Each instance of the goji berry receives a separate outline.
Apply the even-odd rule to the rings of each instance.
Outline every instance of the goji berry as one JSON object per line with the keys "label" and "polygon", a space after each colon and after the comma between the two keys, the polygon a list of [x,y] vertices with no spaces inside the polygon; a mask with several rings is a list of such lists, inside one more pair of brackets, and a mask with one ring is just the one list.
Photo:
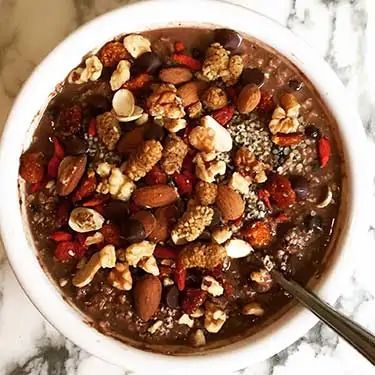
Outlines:
{"label": "goji berry", "polygon": [[158,258],[165,259],[177,259],[179,252],[178,250],[169,247],[163,246],[157,246],[154,251],[153,255]]}
{"label": "goji berry", "polygon": [[274,218],[274,222],[277,224],[283,223],[289,221],[289,217],[286,214],[282,213],[278,215]]}
{"label": "goji berry", "polygon": [[202,67],[202,63],[198,60],[188,55],[184,54],[174,54],[171,56],[171,60],[189,68],[197,71],[201,69]]}
{"label": "goji berry", "polygon": [[236,102],[238,95],[236,89],[233,87],[228,87],[227,89],[228,95],[230,99],[233,102],[231,103]]}
{"label": "goji berry", "polygon": [[269,245],[272,239],[272,231],[270,226],[267,222],[263,221],[257,221],[249,225],[246,225],[242,231],[243,234],[247,242],[252,246],[256,248],[260,248],[265,247]]}
{"label": "goji berry", "polygon": [[52,178],[56,178],[58,174],[58,170],[61,160],[55,155],[53,155],[48,164],[48,175]]}
{"label": "goji berry", "polygon": [[220,125],[224,126],[228,124],[232,119],[234,114],[235,108],[234,106],[226,106],[219,110],[215,111],[212,115],[212,116]]}
{"label": "goji berry", "polygon": [[194,313],[198,308],[202,306],[205,301],[207,297],[207,292],[197,288],[187,288],[185,292],[184,293],[182,301],[182,308],[185,313],[190,314]]}
{"label": "goji berry", "polygon": [[85,255],[87,251],[87,247],[79,245],[78,243],[76,246],[75,254],[75,258],[80,259]]}
{"label": "goji berry", "polygon": [[121,242],[120,234],[120,230],[116,225],[111,223],[112,224],[104,224],[100,230],[106,243],[116,246],[120,246]]}
{"label": "goji berry", "polygon": [[30,187],[29,193],[35,193],[41,189],[44,188],[47,182],[44,178],[43,180],[34,184]]}
{"label": "goji berry", "polygon": [[268,208],[270,211],[272,208],[272,206],[270,202],[270,196],[269,192],[263,189],[259,189],[258,192],[258,196],[261,201],[265,204],[266,208]]}
{"label": "goji berry", "polygon": [[49,238],[57,242],[66,241],[71,241],[72,239],[72,235],[69,233],[61,231],[57,231],[49,236]]}
{"label": "goji berry", "polygon": [[72,196],[72,202],[75,203],[89,196],[95,192],[97,181],[94,173],[93,175],[86,176],[80,183],[78,187],[75,191]]}
{"label": "goji berry", "polygon": [[78,105],[71,106],[73,107],[63,108],[60,112],[58,122],[58,128],[66,135],[72,135],[77,133],[81,130],[82,118],[82,108]]}
{"label": "goji berry", "polygon": [[172,274],[173,273],[173,269],[171,267],[164,265],[160,265],[159,268],[159,273],[160,271],[159,277],[161,278],[170,277]]}
{"label": "goji berry", "polygon": [[157,165],[155,165],[152,169],[145,177],[145,182],[149,185],[163,184],[167,184],[168,180],[168,177],[165,172],[161,170],[161,168]]}
{"label": "goji berry", "polygon": [[321,168],[324,168],[327,164],[331,156],[331,147],[330,140],[323,136],[319,139],[318,146],[319,159]]}
{"label": "goji berry", "polygon": [[97,133],[96,119],[94,118],[90,120],[88,130],[88,135],[91,137],[95,137]]}
{"label": "goji berry", "polygon": [[72,241],[62,241],[57,244],[54,254],[56,259],[62,262],[68,261],[72,259],[76,256],[76,252],[78,248],[77,243]]}
{"label": "goji berry", "polygon": [[193,162],[195,155],[195,153],[188,153],[183,162],[182,166],[182,170],[183,172],[188,171],[192,173],[194,172],[195,166],[194,162]]}
{"label": "goji berry", "polygon": [[101,204],[108,202],[111,198],[111,196],[109,195],[99,195],[87,201],[82,204],[83,207],[95,207]]}
{"label": "goji berry", "polygon": [[78,242],[80,246],[87,247],[85,244],[87,236],[85,234],[81,233],[76,233],[75,236],[76,241]]}
{"label": "goji berry", "polygon": [[222,265],[220,264],[209,270],[208,269],[203,272],[205,276],[211,276],[216,279],[219,280],[221,279],[223,273],[222,270]]}
{"label": "goji berry", "polygon": [[257,109],[263,112],[268,113],[274,110],[275,108],[275,102],[274,102],[272,94],[266,91],[262,91],[261,94],[261,98],[259,103],[257,107]]}
{"label": "goji berry", "polygon": [[137,204],[133,202],[135,201],[131,201],[129,204],[129,212],[131,213],[135,213],[141,210],[141,207],[137,205]]}
{"label": "goji berry", "polygon": [[270,177],[266,183],[265,188],[270,194],[270,198],[277,207],[281,209],[286,209],[290,207],[294,204],[296,200],[296,196],[295,192],[292,188],[291,183],[287,178],[278,174],[275,174]]}
{"label": "goji berry", "polygon": [[34,184],[42,181],[44,176],[44,155],[39,152],[27,152],[21,156],[20,163],[20,174],[23,179],[29,183]]}
{"label": "goji berry", "polygon": [[178,188],[179,193],[182,195],[186,195],[190,196],[192,193],[195,180],[195,176],[190,172],[186,170],[186,171],[181,174],[177,173],[173,173],[173,178]]}
{"label": "goji berry", "polygon": [[233,298],[234,288],[234,286],[225,278],[223,278],[222,283],[224,291],[224,293],[227,298]]}
{"label": "goji berry", "polygon": [[65,199],[65,200],[60,201],[57,206],[56,213],[57,219],[56,221],[59,226],[61,226],[67,223],[69,219],[70,213],[72,207],[71,202]]}
{"label": "goji berry", "polygon": [[65,156],[65,152],[63,147],[60,141],[57,136],[55,136],[52,138],[54,150],[54,155],[56,155],[61,161]]}
{"label": "goji berry", "polygon": [[153,76],[149,74],[145,73],[142,73],[137,76],[123,85],[123,87],[131,91],[135,91],[138,90],[143,89],[149,86],[153,80]]}
{"label": "goji berry", "polygon": [[175,277],[175,281],[178,288],[181,291],[185,289],[186,277],[187,272],[185,268],[183,267],[179,261],[176,262]]}
{"label": "goji berry", "polygon": [[179,53],[184,52],[185,48],[185,47],[182,41],[176,41],[174,44],[174,49],[176,53]]}
{"label": "goji berry", "polygon": [[100,204],[94,207],[94,210],[98,212],[100,215],[105,216],[105,204],[101,203],[103,204]]}

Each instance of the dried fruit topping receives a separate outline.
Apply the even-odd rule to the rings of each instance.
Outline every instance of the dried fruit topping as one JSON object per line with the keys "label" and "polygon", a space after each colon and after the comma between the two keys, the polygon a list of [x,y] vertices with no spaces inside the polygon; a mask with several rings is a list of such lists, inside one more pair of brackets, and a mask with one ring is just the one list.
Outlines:
{"label": "dried fruit topping", "polygon": [[147,237],[152,233],[155,228],[156,224],[156,220],[154,215],[149,211],[144,211],[140,210],[133,215],[132,218],[137,220],[141,222],[143,226],[145,232],[145,236]]}
{"label": "dried fruit topping", "polygon": [[169,175],[171,175],[177,172],[179,173],[181,170],[183,162],[188,152],[188,147],[184,141],[181,138],[174,134],[169,134],[164,144],[163,155],[160,163],[163,170]]}
{"label": "dried fruit topping", "polygon": [[186,278],[187,272],[186,268],[184,267],[183,266],[179,260],[177,260],[176,265],[176,267],[174,275],[176,284],[179,291],[181,291],[185,289]]}
{"label": "dried fruit topping", "polygon": [[217,185],[213,183],[209,183],[204,181],[198,181],[197,186],[196,184],[195,198],[199,204],[206,206],[214,204],[216,200],[217,194]]}
{"label": "dried fruit topping", "polygon": [[273,134],[272,139],[273,143],[277,144],[278,146],[282,146],[282,147],[294,145],[300,143],[304,138],[304,134],[300,133],[290,133],[288,134],[278,133],[274,135]]}
{"label": "dried fruit topping", "polygon": [[275,108],[275,102],[274,102],[272,94],[266,91],[261,91],[261,98],[257,108],[260,111],[265,113],[269,113],[273,111]]}
{"label": "dried fruit topping", "polygon": [[131,91],[135,91],[143,89],[149,86],[153,80],[153,76],[147,73],[141,73],[134,78],[125,83],[123,87]]}
{"label": "dried fruit topping", "polygon": [[192,70],[197,71],[201,69],[202,67],[202,63],[198,60],[188,55],[184,54],[174,54],[171,56],[171,60],[179,64],[187,67],[191,69]]}
{"label": "dried fruit topping", "polygon": [[117,150],[120,154],[129,155],[133,153],[143,144],[145,132],[145,127],[141,126],[142,127],[137,127],[134,129],[124,134],[122,138],[120,140],[117,145]]}
{"label": "dried fruit topping", "polygon": [[82,108],[78,105],[71,106],[73,107],[64,108],[60,111],[59,116],[57,122],[57,128],[64,136],[68,136],[76,134],[80,132],[82,125]]}
{"label": "dried fruit topping", "polygon": [[226,256],[226,251],[224,247],[217,244],[195,242],[189,245],[185,246],[178,256],[182,266],[186,268],[191,268],[198,267],[208,269],[212,269],[218,265],[223,263]]}
{"label": "dried fruit topping", "polygon": [[158,258],[165,259],[177,259],[178,257],[179,251],[176,249],[170,247],[162,246],[157,246],[154,251],[154,253],[153,255]]}
{"label": "dried fruit topping", "polygon": [[123,44],[119,42],[110,42],[105,45],[102,48],[99,52],[99,58],[102,63],[104,67],[113,67],[117,65],[120,61],[125,59],[129,56]]}
{"label": "dried fruit topping", "polygon": [[133,289],[133,295],[135,308],[137,313],[142,320],[147,321],[153,316],[159,307],[161,299],[162,286],[160,280],[154,276],[148,275],[143,278],[137,281]]}
{"label": "dried fruit topping", "polygon": [[63,262],[68,261],[72,259],[76,256],[76,251],[78,247],[78,243],[71,241],[62,241],[57,244],[54,254],[56,259],[59,261]]}
{"label": "dried fruit topping", "polygon": [[21,157],[20,164],[20,174],[23,179],[29,183],[34,184],[41,182],[44,176],[44,155],[40,152],[25,152]]}
{"label": "dried fruit topping", "polygon": [[56,178],[58,174],[59,164],[60,166],[61,160],[55,155],[53,155],[53,156],[48,163],[47,169],[48,173],[48,177],[52,178]]}
{"label": "dried fruit topping", "polygon": [[103,204],[107,202],[111,199],[110,195],[98,195],[83,203],[82,206],[85,207],[95,207]]}
{"label": "dried fruit topping", "polygon": [[66,199],[62,199],[57,205],[56,211],[57,223],[60,227],[61,226],[68,223],[69,218],[71,209],[72,209],[72,205],[70,201]]}
{"label": "dried fruit topping", "polygon": [[234,114],[235,108],[234,106],[228,105],[230,106],[226,106],[216,111],[212,114],[212,116],[220,125],[225,126],[232,120]]}
{"label": "dried fruit topping", "polygon": [[63,159],[60,164],[58,169],[58,173],[56,185],[56,190],[58,194],[62,196],[66,196],[70,194],[77,186],[81,179],[85,171],[86,166],[87,162],[87,155],[81,155],[79,156],[68,156]]}
{"label": "dried fruit topping", "polygon": [[61,160],[64,158],[65,154],[64,149],[58,138],[58,137],[55,136],[52,138],[54,150],[54,154],[57,158]]}
{"label": "dried fruit topping", "polygon": [[318,148],[319,158],[321,168],[324,168],[327,164],[331,156],[331,144],[329,139],[325,137],[322,136],[319,140],[318,144]]}
{"label": "dried fruit topping", "polygon": [[261,248],[269,246],[271,242],[273,236],[272,231],[270,224],[264,221],[258,221],[246,226],[241,230],[245,238],[253,248]]}
{"label": "dried fruit topping", "polygon": [[66,241],[71,241],[72,239],[72,235],[69,233],[61,231],[56,231],[58,232],[52,233],[49,237],[49,238],[57,242]]}
{"label": "dried fruit topping", "polygon": [[270,202],[270,194],[267,190],[261,189],[259,189],[258,192],[258,196],[261,201],[263,201],[263,202],[268,209],[271,210],[272,208],[272,206]]}
{"label": "dried fruit topping", "polygon": [[120,230],[118,226],[114,224],[104,224],[100,230],[100,232],[103,236],[106,243],[109,244],[113,245],[117,247],[121,245]]}
{"label": "dried fruit topping", "polygon": [[187,171],[186,171],[182,173],[174,173],[173,175],[173,179],[177,186],[178,190],[178,191],[182,196],[184,195],[189,196],[192,194],[195,180],[195,176],[191,173]]}
{"label": "dried fruit topping", "polygon": [[94,118],[90,120],[88,130],[88,135],[91,137],[95,137],[97,134],[97,126],[96,119]]}
{"label": "dried fruit topping", "polygon": [[183,295],[182,304],[183,311],[189,315],[193,313],[200,307],[203,305],[207,297],[207,292],[203,290],[196,288],[187,288],[184,293]]}
{"label": "dried fruit topping", "polygon": [[88,173],[88,175],[82,179],[78,187],[75,191],[72,196],[72,202],[75,203],[87,197],[88,197],[95,192],[97,181],[95,174],[96,173]]}
{"label": "dried fruit topping", "polygon": [[273,174],[268,180],[264,188],[269,192],[271,201],[280,209],[287,209],[296,203],[296,194],[292,188],[291,183],[287,178],[278,174]]}
{"label": "dried fruit topping", "polygon": [[144,179],[145,179],[146,184],[151,185],[163,184],[167,184],[168,180],[168,177],[166,173],[161,170],[161,168],[157,165],[155,165],[151,170],[145,177]]}
{"label": "dried fruit topping", "polygon": [[185,47],[182,41],[176,41],[174,44],[174,49],[176,53],[180,53],[184,52]]}

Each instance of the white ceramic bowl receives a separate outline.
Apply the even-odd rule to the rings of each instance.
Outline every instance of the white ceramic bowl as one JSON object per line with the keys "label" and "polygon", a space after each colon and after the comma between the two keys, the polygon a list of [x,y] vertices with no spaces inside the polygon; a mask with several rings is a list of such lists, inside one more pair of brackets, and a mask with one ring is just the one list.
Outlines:
{"label": "white ceramic bowl", "polygon": [[24,148],[28,146],[32,133],[50,94],[87,52],[97,48],[116,35],[167,26],[186,25],[218,25],[238,30],[269,44],[293,61],[313,83],[337,121],[341,130],[347,164],[349,195],[348,204],[349,216],[345,229],[340,236],[340,249],[336,254],[334,265],[324,274],[314,292],[332,304],[340,294],[342,281],[349,278],[353,256],[365,236],[366,226],[364,208],[371,184],[370,176],[365,174],[366,159],[363,151],[366,141],[360,120],[352,103],[346,97],[343,86],[327,64],[313,53],[312,49],[285,28],[263,16],[241,7],[222,2],[207,0],[199,0],[194,5],[190,2],[158,0],[154,2],[141,2],[107,14],[82,27],[63,42],[42,62],[29,79],[15,102],[4,131],[0,154],[2,204],[0,209],[1,231],[9,259],[19,281],[29,297],[45,318],[68,338],[87,351],[111,363],[142,372],[151,370],[155,373],[198,373],[212,371],[223,373],[242,368],[271,356],[291,344],[307,332],[316,323],[316,319],[304,309],[296,307],[285,316],[256,335],[230,346],[197,356],[181,357],[172,357],[140,351],[101,334],[83,322],[81,315],[65,302],[38,263],[28,230],[21,215],[17,185],[19,158]]}

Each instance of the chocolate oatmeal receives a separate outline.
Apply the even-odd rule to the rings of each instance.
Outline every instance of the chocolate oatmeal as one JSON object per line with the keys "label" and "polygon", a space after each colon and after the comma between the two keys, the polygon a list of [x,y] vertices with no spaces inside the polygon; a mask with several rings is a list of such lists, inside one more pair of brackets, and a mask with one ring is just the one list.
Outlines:
{"label": "chocolate oatmeal", "polygon": [[26,190],[22,198],[42,265],[54,280],[67,300],[84,314],[98,330],[139,348],[173,354],[194,352],[220,346],[250,335],[273,319],[290,303],[290,298],[270,277],[269,266],[276,267],[304,285],[317,275],[335,233],[342,192],[343,175],[338,144],[334,136],[335,124],[311,84],[289,61],[258,41],[242,37],[234,31],[185,28],[171,28],[121,36],[103,46],[96,55],[90,55],[71,72],[50,101],[36,130],[30,147],[20,158],[20,181]]}

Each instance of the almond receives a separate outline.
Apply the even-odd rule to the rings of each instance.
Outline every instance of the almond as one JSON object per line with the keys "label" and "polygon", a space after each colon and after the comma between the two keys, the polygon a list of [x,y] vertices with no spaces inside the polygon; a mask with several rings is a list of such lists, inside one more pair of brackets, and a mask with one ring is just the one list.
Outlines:
{"label": "almond", "polygon": [[204,92],[207,87],[207,83],[203,81],[193,81],[185,84],[180,87],[179,88],[177,92],[178,96],[182,99],[183,106],[186,107],[199,101],[199,99],[200,95]]}
{"label": "almond", "polygon": [[119,141],[117,145],[117,151],[122,154],[130,154],[134,152],[143,142],[144,139],[145,127],[141,126],[142,127],[137,127],[135,128],[131,131],[123,135],[123,136]]}
{"label": "almond", "polygon": [[240,113],[245,114],[243,113],[248,113],[252,111],[256,108],[259,103],[261,99],[261,92],[258,86],[257,86],[250,84],[243,87],[243,88],[239,95],[238,99],[237,100],[237,108]]}
{"label": "almond", "polygon": [[59,166],[56,187],[57,194],[61,196],[66,196],[70,194],[77,186],[81,179],[85,171],[86,166],[87,162],[87,155],[81,155],[79,156],[68,156],[64,158],[61,162]]}
{"label": "almond", "polygon": [[159,74],[159,77],[161,81],[172,84],[176,85],[190,81],[193,77],[193,75],[189,69],[184,67],[172,67],[170,68],[166,68],[161,70]]}
{"label": "almond", "polygon": [[170,232],[170,228],[174,225],[179,215],[177,207],[173,205],[161,207],[155,211],[156,225],[149,237],[149,240],[155,243],[163,242],[167,240],[169,236]]}
{"label": "almond", "polygon": [[133,215],[133,218],[136,219],[142,223],[144,227],[145,233],[146,238],[151,234],[154,229],[156,225],[156,221],[155,217],[151,212],[147,211],[139,211]]}
{"label": "almond", "polygon": [[243,214],[244,210],[244,202],[242,198],[239,193],[227,186],[219,185],[217,194],[216,203],[218,207],[222,214],[223,220],[235,220],[239,218]]}
{"label": "almond", "polygon": [[176,189],[168,185],[154,185],[138,188],[133,194],[133,199],[135,203],[139,206],[153,208],[162,207],[174,203],[179,197]]}
{"label": "almond", "polygon": [[162,286],[159,278],[155,276],[148,275],[137,281],[133,289],[133,294],[135,309],[137,313],[142,320],[147,321],[152,317],[159,307],[161,299]]}

